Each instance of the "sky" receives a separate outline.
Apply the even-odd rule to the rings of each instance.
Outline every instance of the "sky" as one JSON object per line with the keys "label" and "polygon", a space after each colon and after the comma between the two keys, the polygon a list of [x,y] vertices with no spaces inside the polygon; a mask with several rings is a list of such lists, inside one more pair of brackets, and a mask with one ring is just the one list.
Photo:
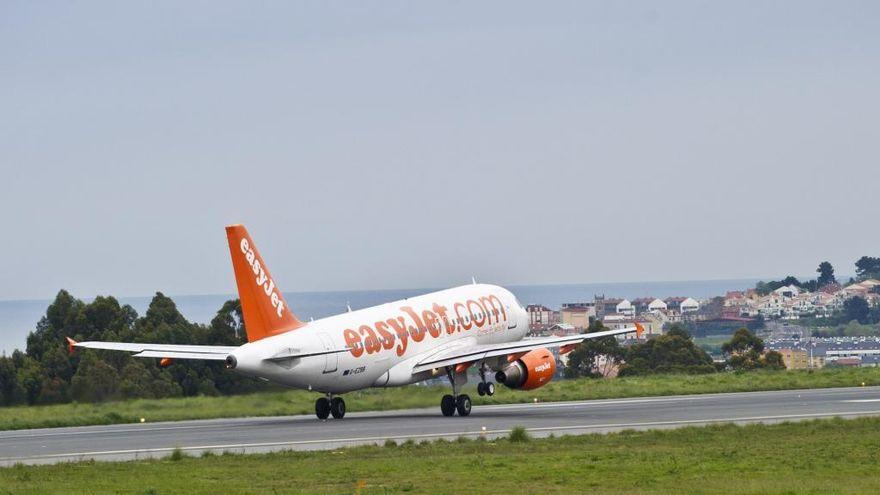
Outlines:
{"label": "sky", "polygon": [[880,256],[877,195],[880,173],[880,4],[871,1],[711,2],[143,2],[6,2],[0,6],[0,299],[48,299],[63,287],[78,296],[230,293],[235,290],[223,226],[243,222],[249,229],[280,288],[286,291],[440,287],[471,281],[517,284],[691,280],[810,275],[821,260],[831,260],[839,273],[852,274],[854,260],[864,255]]}

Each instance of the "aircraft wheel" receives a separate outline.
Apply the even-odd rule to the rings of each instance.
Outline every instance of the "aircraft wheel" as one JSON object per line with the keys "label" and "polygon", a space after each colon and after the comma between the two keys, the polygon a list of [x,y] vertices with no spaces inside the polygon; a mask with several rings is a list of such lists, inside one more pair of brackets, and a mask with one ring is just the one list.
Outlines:
{"label": "aircraft wheel", "polygon": [[334,397],[330,402],[329,406],[330,412],[335,419],[341,419],[345,416],[346,408],[345,403],[343,399],[339,397]]}
{"label": "aircraft wheel", "polygon": [[455,398],[451,395],[444,395],[441,400],[441,411],[444,416],[449,417],[454,415],[456,410],[456,403]]}
{"label": "aircraft wheel", "polygon": [[483,382],[479,382],[477,385],[477,392],[479,396],[482,396],[486,394],[485,384]]}
{"label": "aircraft wheel", "polygon": [[326,397],[321,397],[316,400],[315,404],[315,408],[316,416],[320,419],[327,419],[330,413],[330,402]]}
{"label": "aircraft wheel", "polygon": [[459,416],[465,417],[469,415],[471,411],[471,400],[468,395],[463,394],[458,397],[457,401],[456,406]]}
{"label": "aircraft wheel", "polygon": [[494,383],[488,382],[485,387],[485,391],[486,395],[490,396],[494,395],[495,391],[495,385]]}

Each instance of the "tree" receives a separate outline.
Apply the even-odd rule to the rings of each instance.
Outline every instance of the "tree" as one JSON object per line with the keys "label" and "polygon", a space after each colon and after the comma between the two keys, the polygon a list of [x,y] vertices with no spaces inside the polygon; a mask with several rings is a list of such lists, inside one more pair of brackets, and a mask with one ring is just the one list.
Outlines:
{"label": "tree", "polygon": [[[579,344],[569,355],[564,372],[566,377],[570,378],[581,377],[603,377],[608,368],[619,362],[623,355],[623,351],[618,342],[616,337],[612,336],[588,339]],[[607,330],[601,322],[597,320],[590,323],[586,333],[592,333]],[[606,359],[606,369],[599,369],[598,362],[603,355]]]}
{"label": "tree", "polygon": [[813,292],[817,291],[820,287],[816,279],[812,279],[814,280],[809,280],[801,284],[800,288],[808,292]]}
{"label": "tree", "polygon": [[764,345],[763,340],[759,338],[753,333],[746,328],[741,328],[735,332],[730,341],[726,342],[722,345],[722,351],[725,355],[729,355],[748,352],[753,350],[760,354],[764,349]]}
{"label": "tree", "polygon": [[876,304],[871,307],[868,317],[868,320],[873,323],[880,323],[880,304]]}
{"label": "tree", "polygon": [[761,367],[766,369],[777,370],[782,370],[786,369],[781,353],[774,351],[767,351],[761,359]]}
{"label": "tree", "polygon": [[235,299],[226,301],[210,323],[207,337],[210,343],[216,345],[241,345],[246,342],[246,333],[240,299]]}
{"label": "tree", "polygon": [[704,351],[695,345],[689,333],[679,325],[673,325],[664,335],[632,346],[624,354],[625,363],[620,368],[619,376],[630,376],[660,373],[707,373],[715,371],[711,357]]}
{"label": "tree", "polygon": [[856,275],[859,280],[863,280],[875,278],[880,278],[880,258],[864,256],[855,262],[856,269]]}
{"label": "tree", "polygon": [[65,290],[60,290],[51,304],[47,307],[46,314],[37,324],[35,331],[30,333],[27,338],[27,355],[39,361],[42,359],[43,353],[63,342],[65,336],[73,337],[82,333],[79,316],[82,311],[83,303],[72,296]]}
{"label": "tree", "polygon": [[37,403],[41,392],[44,373],[38,361],[26,356],[21,365],[17,367],[16,379],[24,400],[30,405]]}
{"label": "tree", "polygon": [[97,358],[96,353],[87,350],[81,361],[78,369],[71,382],[71,394],[74,399],[84,402],[99,402],[118,398],[119,376],[114,367]]}
{"label": "tree", "polygon": [[819,275],[817,279],[817,287],[823,287],[827,285],[837,283],[836,279],[834,275],[834,269],[830,262],[824,261],[819,264],[817,271]]}
{"label": "tree", "polygon": [[156,326],[162,323],[169,325],[173,325],[183,323],[188,323],[178,310],[175,303],[161,292],[157,292],[153,298],[146,312],[144,319],[148,322]]}
{"label": "tree", "polygon": [[867,302],[863,297],[856,296],[844,301],[843,308],[843,317],[848,321],[854,320],[864,324],[868,323],[868,319],[870,308]]}
{"label": "tree", "polygon": [[0,356],[0,405],[11,405],[16,401],[17,381],[16,369],[11,358],[4,356]]}
{"label": "tree", "polygon": [[749,370],[762,368],[775,369],[785,369],[781,354],[775,351],[764,352],[765,348],[763,340],[758,337],[746,328],[741,328],[735,332],[730,341],[726,342],[722,345],[722,351],[726,358],[728,366],[735,370]]}
{"label": "tree", "polygon": [[181,395],[181,389],[172,379],[170,374],[153,365],[148,367],[149,361],[141,360],[131,360],[120,372],[119,393],[122,398],[157,398],[177,396]]}

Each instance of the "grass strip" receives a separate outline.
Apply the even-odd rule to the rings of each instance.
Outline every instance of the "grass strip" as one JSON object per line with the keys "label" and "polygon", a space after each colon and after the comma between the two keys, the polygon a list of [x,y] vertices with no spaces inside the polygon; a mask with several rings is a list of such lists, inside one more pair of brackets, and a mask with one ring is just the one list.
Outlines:
{"label": "grass strip", "polygon": [[121,462],[87,462],[42,466],[17,466],[0,469],[0,493],[322,493],[613,493],[743,493],[880,493],[880,418],[862,418],[850,420],[832,419],[770,425],[721,425],[665,430],[584,435],[536,439],[518,432],[509,439],[412,442],[327,451],[246,455],[210,453],[197,458],[177,453],[160,460]]}

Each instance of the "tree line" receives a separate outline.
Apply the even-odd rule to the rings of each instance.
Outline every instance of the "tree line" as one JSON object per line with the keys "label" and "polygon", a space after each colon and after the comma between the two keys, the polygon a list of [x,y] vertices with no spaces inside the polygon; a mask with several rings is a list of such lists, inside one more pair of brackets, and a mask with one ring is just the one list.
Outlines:
{"label": "tree line", "polygon": [[133,358],[127,353],[85,349],[78,349],[72,355],[68,351],[65,336],[80,341],[92,340],[173,344],[220,345],[236,346],[245,343],[245,333],[239,300],[226,301],[208,325],[188,322],[171,299],[159,292],[153,297],[145,314],[141,316],[129,305],[122,305],[112,296],[99,296],[87,304],[61,289],[27,339],[26,351],[15,350],[12,355],[0,357],[0,405],[61,403],[73,401],[92,402],[131,398],[146,398],[243,393],[268,388],[265,383],[226,371],[220,362],[176,361],[166,367],[161,367],[156,359]]}
{"label": "tree line", "polygon": [[[747,328],[741,328],[734,333],[730,341],[723,344],[722,349],[725,359],[725,363],[714,363],[710,355],[696,345],[691,336],[681,325],[674,324],[661,336],[625,347],[613,336],[585,340],[570,353],[564,372],[567,377],[601,377],[608,366],[618,366],[618,376],[640,376],[663,373],[704,374],[727,370],[785,369],[781,354],[775,351],[765,351],[764,342]],[[608,330],[599,320],[590,323],[587,333]]]}
{"label": "tree line", "polygon": [[[817,278],[805,281],[801,281],[795,277],[790,275],[780,280],[764,282],[759,280],[755,288],[759,295],[766,295],[782,287],[793,285],[803,290],[814,292],[823,287],[838,283],[834,268],[830,262],[822,261],[816,270]],[[880,257],[863,256],[855,262],[855,268],[856,278],[850,279],[850,283],[871,279],[880,279]]]}

